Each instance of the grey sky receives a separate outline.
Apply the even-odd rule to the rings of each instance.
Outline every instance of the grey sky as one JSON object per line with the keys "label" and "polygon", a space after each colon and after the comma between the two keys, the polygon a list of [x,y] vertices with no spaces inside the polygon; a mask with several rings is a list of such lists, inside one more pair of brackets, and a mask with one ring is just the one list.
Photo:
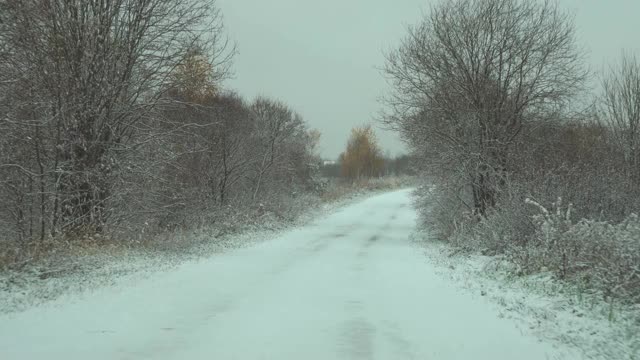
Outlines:
{"label": "grey sky", "polygon": [[[335,158],[343,149],[352,126],[370,122],[380,107],[376,99],[385,92],[387,85],[377,69],[384,64],[383,51],[395,46],[405,34],[407,25],[419,21],[422,12],[428,10],[429,1],[421,0],[217,0],[218,6],[222,9],[229,36],[238,43],[239,53],[235,59],[235,78],[227,82],[229,87],[250,98],[259,95],[266,95],[283,100],[304,116],[311,126],[322,131],[321,151],[324,157]],[[581,41],[590,52],[590,64],[599,70],[605,62],[616,60],[623,48],[640,53],[640,24],[636,21],[640,10],[640,0],[561,0],[562,5],[577,12],[576,22]],[[378,129],[377,133],[382,147],[393,154],[402,153],[403,147],[395,134]]]}

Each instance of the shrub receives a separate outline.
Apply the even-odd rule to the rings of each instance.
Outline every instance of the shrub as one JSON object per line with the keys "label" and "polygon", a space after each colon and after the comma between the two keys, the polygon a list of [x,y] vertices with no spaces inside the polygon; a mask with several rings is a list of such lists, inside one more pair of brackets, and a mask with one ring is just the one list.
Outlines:
{"label": "shrub", "polygon": [[636,214],[631,214],[623,221],[615,224],[605,221],[597,221],[589,219],[583,219],[574,224],[571,218],[571,203],[563,209],[561,199],[557,200],[551,211],[534,201],[529,199],[528,203],[538,208],[540,212],[534,216],[536,231],[534,240],[523,249],[528,255],[530,270],[532,263],[539,269],[548,269],[561,279],[572,279],[587,287],[600,291],[606,298],[617,298],[634,303],[640,303],[640,220]]}
{"label": "shrub", "polygon": [[[602,294],[605,298],[630,303],[640,303],[640,218],[633,213],[618,221],[612,216],[608,219],[595,219],[584,215],[592,215],[603,203],[582,201],[580,209],[559,197],[554,201],[547,200],[553,191],[541,192],[546,200],[536,201],[519,195],[526,188],[535,186],[511,184],[507,192],[512,194],[503,196],[499,206],[483,217],[474,216],[464,205],[463,194],[455,193],[445,186],[421,186],[416,192],[416,205],[420,212],[423,226],[433,229],[436,237],[463,251],[475,251],[487,255],[503,255],[517,266],[513,270],[516,275],[550,272],[558,279],[575,283],[585,290]],[[575,190],[567,186],[567,191],[552,187],[557,192],[575,195]],[[575,197],[580,201],[585,197]],[[552,203],[548,207],[541,204]],[[583,180],[582,185],[589,181]]]}

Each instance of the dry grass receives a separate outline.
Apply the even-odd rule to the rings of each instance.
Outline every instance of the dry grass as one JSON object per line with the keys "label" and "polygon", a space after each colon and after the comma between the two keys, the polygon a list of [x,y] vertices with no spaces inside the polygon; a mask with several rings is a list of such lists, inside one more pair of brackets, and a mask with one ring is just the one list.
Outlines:
{"label": "dry grass", "polygon": [[329,203],[362,193],[377,191],[383,191],[415,186],[416,182],[415,177],[405,176],[388,176],[390,177],[372,178],[373,179],[364,178],[353,181],[337,180],[330,183],[326,190],[321,193],[320,198],[322,202]]}

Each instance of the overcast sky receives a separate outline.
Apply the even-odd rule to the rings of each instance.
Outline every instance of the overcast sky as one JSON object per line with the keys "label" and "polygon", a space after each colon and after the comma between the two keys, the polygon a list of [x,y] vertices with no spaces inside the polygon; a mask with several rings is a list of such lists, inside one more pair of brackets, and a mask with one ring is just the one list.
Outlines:
{"label": "overcast sky", "polygon": [[[237,43],[239,52],[234,63],[235,76],[226,85],[250,99],[258,95],[267,95],[284,101],[303,115],[310,125],[322,132],[321,151],[324,158],[336,158],[345,146],[351,127],[371,122],[380,108],[377,100],[388,88],[378,69],[384,64],[383,52],[395,46],[406,32],[406,26],[418,22],[423,12],[428,11],[429,0],[216,0],[222,11],[229,36]],[[606,63],[618,58],[623,47],[640,55],[640,22],[636,19],[640,13],[640,0],[561,0],[562,5],[576,13],[576,21],[581,42],[590,52],[589,64],[598,70]],[[382,148],[392,154],[402,153],[404,148],[395,134],[377,129]]]}

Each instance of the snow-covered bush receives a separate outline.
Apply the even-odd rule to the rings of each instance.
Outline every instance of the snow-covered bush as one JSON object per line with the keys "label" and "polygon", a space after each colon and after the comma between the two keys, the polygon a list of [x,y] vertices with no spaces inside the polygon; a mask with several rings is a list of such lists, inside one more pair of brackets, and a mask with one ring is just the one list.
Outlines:
{"label": "snow-covered bush", "polygon": [[559,279],[577,284],[584,291],[601,294],[609,299],[632,303],[640,303],[640,218],[634,214],[629,215],[621,221],[609,220],[598,220],[583,216],[592,212],[586,207],[598,205],[581,203],[579,212],[574,205],[559,197],[554,201],[536,201],[518,194],[525,193],[524,186],[511,185],[509,196],[504,196],[499,205],[484,217],[478,217],[464,204],[465,194],[439,184],[434,186],[425,184],[417,189],[415,205],[420,211],[423,226],[431,231],[437,239],[442,240],[461,250],[504,256],[515,265],[512,269],[514,276],[547,272]]}
{"label": "snow-covered bush", "polygon": [[458,201],[456,201],[452,192],[440,187],[436,188],[430,185],[424,184],[416,189],[414,205],[418,210],[420,214],[420,222],[425,228],[429,229],[433,237],[440,240],[446,241],[459,248],[474,248],[468,240],[472,238],[466,236],[473,222],[468,210]]}
{"label": "snow-covered bush", "polygon": [[529,219],[534,212],[524,204],[523,200],[516,197],[512,199],[502,199],[500,207],[493,209],[484,217],[477,216],[470,205],[470,195],[460,190],[460,186],[446,186],[442,185],[430,186],[425,185],[416,192],[417,197],[416,206],[420,211],[423,224],[432,231],[436,237],[459,248],[480,252],[484,254],[505,254],[510,247],[524,245],[535,232],[533,225]]}
{"label": "snow-covered bush", "polygon": [[574,223],[571,218],[571,203],[563,208],[559,198],[550,211],[531,199],[527,202],[541,211],[533,219],[536,226],[536,236],[522,251],[526,252],[529,262],[528,266],[531,270],[533,262],[538,270],[547,269],[561,279],[575,280],[585,287],[600,291],[604,296],[618,298],[635,303],[640,303],[640,220],[636,214],[631,214],[622,222],[615,224],[605,221],[598,221],[590,219],[583,219]]}

